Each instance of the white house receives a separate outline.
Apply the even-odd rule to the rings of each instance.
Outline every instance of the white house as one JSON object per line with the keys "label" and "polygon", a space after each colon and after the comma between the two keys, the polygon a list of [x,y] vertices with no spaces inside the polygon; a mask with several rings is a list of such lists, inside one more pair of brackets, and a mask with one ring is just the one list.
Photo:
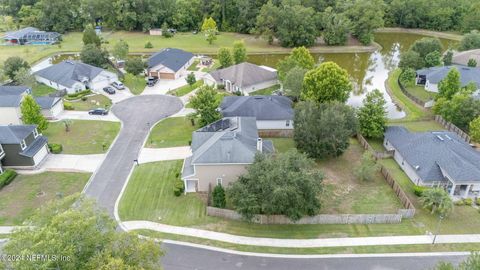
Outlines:
{"label": "white house", "polygon": [[22,123],[21,115],[20,106],[23,96],[19,95],[5,95],[0,97],[0,125],[21,125]]}
{"label": "white house", "polygon": [[65,90],[69,93],[73,93],[89,89],[96,91],[101,91],[103,87],[107,86],[111,83],[118,80],[117,74],[107,71],[107,70],[77,61],[67,60],[38,71],[34,73],[36,80],[40,83],[42,83],[58,90]]}
{"label": "white house", "polygon": [[456,68],[459,71],[460,75],[461,86],[464,87],[470,83],[474,83],[479,90],[480,88],[480,68],[476,67],[470,67],[458,65],[454,65],[450,66],[444,66],[432,67],[419,70],[416,71],[416,85],[424,85],[426,91],[434,92],[438,92],[438,85],[448,74],[452,68]]}
{"label": "white house", "polygon": [[61,98],[57,97],[35,97],[36,102],[39,104],[42,109],[42,114],[48,119],[56,119],[58,115],[60,115],[64,110],[63,100]]}
{"label": "white house", "polygon": [[264,66],[260,66],[246,62],[238,64],[222,69],[216,70],[204,76],[205,83],[209,85],[223,85],[226,91],[233,92],[239,92],[246,94],[273,86],[279,83],[276,70],[272,68]]}
{"label": "white house", "polygon": [[188,75],[188,68],[194,61],[194,56],[192,53],[184,51],[179,49],[171,48],[166,48],[152,55],[148,60],[147,74],[150,76],[159,78],[160,79],[166,79],[173,80]]}

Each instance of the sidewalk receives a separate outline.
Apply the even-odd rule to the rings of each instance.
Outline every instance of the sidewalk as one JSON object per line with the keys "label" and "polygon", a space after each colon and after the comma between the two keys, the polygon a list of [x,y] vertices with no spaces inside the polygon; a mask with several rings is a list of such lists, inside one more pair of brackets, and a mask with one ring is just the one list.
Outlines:
{"label": "sidewalk", "polygon": [[66,119],[79,120],[89,120],[106,121],[119,122],[120,120],[111,112],[110,111],[108,115],[91,115],[86,111],[63,111],[59,116],[58,114],[57,119],[53,120],[52,121],[52,122],[59,121]]}
{"label": "sidewalk", "polygon": [[[195,237],[224,242],[242,245],[291,248],[306,248],[329,247],[364,246],[399,245],[422,244],[432,244],[433,239],[433,235],[396,236],[368,237],[325,238],[317,239],[286,239],[260,238],[234,235],[186,227],[180,227],[161,224],[149,221],[126,221],[119,224],[126,231],[145,229],[166,233]],[[439,244],[462,243],[480,243],[480,234],[463,235],[438,235],[435,242]]]}
{"label": "sidewalk", "polygon": [[159,148],[142,148],[138,158],[139,164],[159,161],[171,160],[175,160],[184,159],[189,156],[192,155],[190,147],[187,146],[183,147]]}

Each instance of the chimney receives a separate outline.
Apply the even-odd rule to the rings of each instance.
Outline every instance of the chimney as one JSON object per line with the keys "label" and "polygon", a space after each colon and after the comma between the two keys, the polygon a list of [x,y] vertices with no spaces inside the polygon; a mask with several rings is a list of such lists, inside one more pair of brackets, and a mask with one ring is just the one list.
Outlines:
{"label": "chimney", "polygon": [[263,146],[263,142],[262,138],[257,138],[257,151],[262,152]]}

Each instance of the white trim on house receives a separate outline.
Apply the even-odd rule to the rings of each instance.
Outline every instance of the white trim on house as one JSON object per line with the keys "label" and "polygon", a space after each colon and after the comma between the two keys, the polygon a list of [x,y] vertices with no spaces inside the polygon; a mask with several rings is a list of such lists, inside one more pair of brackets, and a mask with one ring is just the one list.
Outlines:
{"label": "white trim on house", "polygon": [[26,149],[27,147],[25,140],[24,139],[20,142],[20,146],[22,150]]}

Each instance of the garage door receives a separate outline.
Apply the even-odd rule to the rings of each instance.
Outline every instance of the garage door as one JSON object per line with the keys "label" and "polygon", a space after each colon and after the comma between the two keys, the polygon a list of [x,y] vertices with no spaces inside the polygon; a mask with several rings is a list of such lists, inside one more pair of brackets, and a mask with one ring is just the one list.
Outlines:
{"label": "garage door", "polygon": [[175,74],[171,73],[160,73],[160,79],[169,79],[174,80],[175,78]]}
{"label": "garage door", "polygon": [[42,162],[43,160],[47,155],[48,154],[47,145],[45,145],[45,146],[41,148],[33,158],[34,162],[34,166],[35,166]]}
{"label": "garage door", "polygon": [[187,194],[189,192],[196,192],[197,190],[198,180],[186,180],[186,190]]}
{"label": "garage door", "polygon": [[52,117],[57,117],[63,110],[63,103],[64,102],[60,101],[51,109]]}

